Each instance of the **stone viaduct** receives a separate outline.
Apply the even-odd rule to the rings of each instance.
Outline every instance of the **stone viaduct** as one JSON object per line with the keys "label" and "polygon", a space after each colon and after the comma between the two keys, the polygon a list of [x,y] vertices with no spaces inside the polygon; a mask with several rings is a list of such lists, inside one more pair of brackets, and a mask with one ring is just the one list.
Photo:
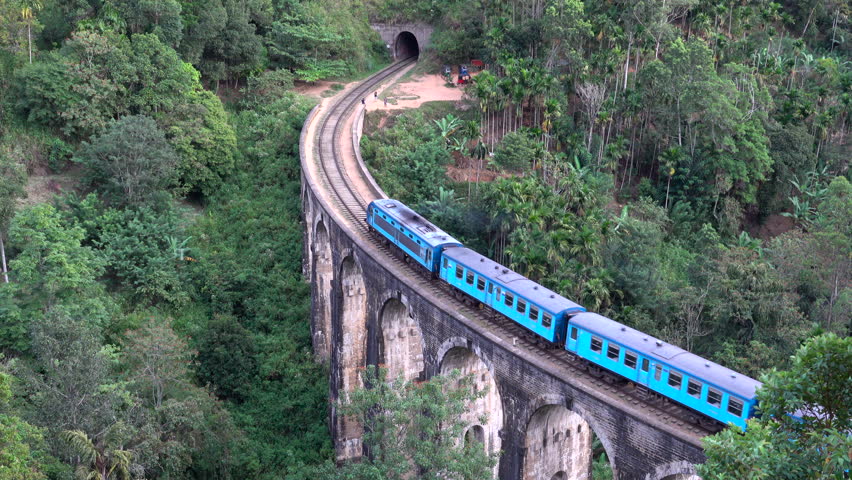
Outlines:
{"label": "stone viaduct", "polygon": [[[517,343],[517,339],[495,332],[470,309],[448,300],[446,293],[351,227],[353,222],[335,209],[324,190],[328,187],[308,168],[312,147],[305,147],[310,124],[316,116],[316,108],[306,121],[301,140],[304,241],[304,275],[312,284],[312,331],[316,357],[330,363],[331,429],[338,461],[362,456],[361,427],[337,414],[335,404],[342,394],[360,386],[359,371],[371,364],[385,364],[391,376],[401,375],[408,379],[424,379],[456,369],[474,375],[478,389],[487,389],[487,394],[470,407],[470,427],[464,438],[479,440],[490,452],[502,452],[494,476],[504,480],[568,480],[590,479],[593,435],[600,439],[617,479],[642,480],[694,479],[695,465],[704,461],[698,430],[627,398],[608,383],[578,379],[562,364]],[[348,137],[357,143],[357,133]],[[488,420],[479,422],[483,413]]]}

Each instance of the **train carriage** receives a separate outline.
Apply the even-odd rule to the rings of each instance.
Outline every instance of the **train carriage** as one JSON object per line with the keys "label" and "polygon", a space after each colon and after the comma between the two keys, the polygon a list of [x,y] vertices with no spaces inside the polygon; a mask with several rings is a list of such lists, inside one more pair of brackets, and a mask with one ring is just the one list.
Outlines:
{"label": "train carriage", "polygon": [[761,384],[755,380],[595,313],[586,312],[583,307],[468,248],[400,202],[390,199],[381,199],[369,203],[366,220],[368,227],[401,250],[408,261],[413,260],[451,286],[455,292],[487,306],[512,320],[557,347],[564,348],[586,361],[591,371],[599,375],[614,373],[648,390],[691,408],[702,423],[714,420],[724,424],[730,423],[746,428],[745,420],[753,416],[757,401],[755,393]]}
{"label": "train carriage", "polygon": [[438,276],[455,288],[483,304],[488,306],[545,339],[558,345],[564,344],[567,317],[573,314],[585,311],[583,307],[551,291],[529,279],[468,248],[462,247],[444,250]]}
{"label": "train carriage", "polygon": [[595,313],[582,313],[570,318],[566,349],[596,365],[616,373],[627,379],[695,410],[724,424],[729,422],[744,428],[746,419],[752,416],[757,403],[755,392],[761,383],[687,351]]}
{"label": "train carriage", "polygon": [[407,257],[413,259],[431,272],[437,273],[441,252],[444,248],[461,246],[460,242],[421,216],[399,201],[390,199],[372,201],[368,206],[366,221],[369,226],[403,251]]}

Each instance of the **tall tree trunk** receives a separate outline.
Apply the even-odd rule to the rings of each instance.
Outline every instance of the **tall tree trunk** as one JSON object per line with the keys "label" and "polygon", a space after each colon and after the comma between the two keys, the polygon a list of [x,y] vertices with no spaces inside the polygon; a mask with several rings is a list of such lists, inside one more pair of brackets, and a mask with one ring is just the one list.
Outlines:
{"label": "tall tree trunk", "polygon": [[809,27],[810,21],[811,23],[812,16],[815,10],[816,6],[814,6],[811,10],[808,17],[806,24],[804,28],[801,36],[804,37]]}
{"label": "tall tree trunk", "polygon": [[629,69],[630,57],[630,53],[632,46],[633,40],[633,36],[631,32],[628,39],[628,49],[624,69],[624,78],[623,89],[626,90],[627,88],[628,73]]}
{"label": "tall tree trunk", "polygon": [[666,191],[665,206],[665,210],[668,211],[668,206],[669,194],[670,186],[672,175],[669,175]]}
{"label": "tall tree trunk", "polygon": [[27,23],[28,39],[28,43],[29,59],[29,63],[32,64],[32,50],[31,29],[31,23]]}
{"label": "tall tree trunk", "polygon": [[2,259],[2,274],[3,272],[4,283],[9,283],[8,273],[7,268],[6,262],[5,247],[2,233],[0,235],[0,259]]}
{"label": "tall tree trunk", "polygon": [[838,17],[840,9],[839,8],[836,12],[834,22],[833,20],[832,32],[832,36],[831,43],[830,52],[833,52],[833,50],[835,42]]}

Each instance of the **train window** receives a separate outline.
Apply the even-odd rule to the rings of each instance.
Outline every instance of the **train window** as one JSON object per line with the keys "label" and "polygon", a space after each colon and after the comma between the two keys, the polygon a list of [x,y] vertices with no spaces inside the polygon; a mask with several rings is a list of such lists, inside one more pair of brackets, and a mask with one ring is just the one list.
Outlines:
{"label": "train window", "polygon": [[426,262],[431,264],[432,258],[432,250],[427,250],[426,253]]}
{"label": "train window", "polygon": [[670,371],[668,380],[668,384],[678,390],[682,388],[682,382],[683,378],[682,374],[678,373],[674,371]]}
{"label": "train window", "polygon": [[711,405],[717,407],[721,407],[722,397],[722,393],[714,388],[709,388],[708,391],[707,402]]}
{"label": "train window", "polygon": [[578,336],[578,331],[576,327],[572,327],[571,330],[570,334],[570,338],[573,340],[577,340]]}
{"label": "train window", "polygon": [[533,321],[537,321],[539,316],[539,309],[536,307],[531,305],[530,307],[529,318],[533,320]]}
{"label": "train window", "polygon": [[481,291],[484,291],[485,289],[485,281],[482,277],[478,277],[477,280],[477,289]]}
{"label": "train window", "polygon": [[734,397],[729,397],[728,406],[728,412],[732,414],[737,417],[741,417],[743,410],[743,405],[744,405],[742,401]]}
{"label": "train window", "polygon": [[625,356],[624,365],[631,369],[635,369],[638,361],[638,357],[636,353],[630,351],[626,351]]}
{"label": "train window", "polygon": [[525,301],[519,299],[517,303],[517,305],[516,310],[521,313],[525,313],[527,305]]}
{"label": "train window", "polygon": [[489,284],[488,287],[488,293],[491,294],[492,294],[494,289],[493,284]]}
{"label": "train window", "polygon": [[455,276],[460,279],[463,277],[463,267],[460,265],[456,265]]}
{"label": "train window", "polygon": [[696,398],[700,398],[701,394],[702,387],[702,383],[690,378],[689,380],[688,378],[687,393],[691,396]]}
{"label": "train window", "polygon": [[656,365],[655,368],[654,378],[656,381],[660,381],[661,379],[662,368],[660,365]]}
{"label": "train window", "polygon": [[600,353],[602,350],[602,339],[598,337],[593,336],[591,342],[591,349],[592,351]]}
{"label": "train window", "polygon": [[474,275],[472,272],[468,271],[466,275],[466,282],[471,285],[475,284],[474,283]]}
{"label": "train window", "polygon": [[505,295],[504,302],[506,306],[510,306],[511,307],[514,303],[514,299],[513,295],[507,292]]}
{"label": "train window", "polygon": [[649,370],[649,361],[647,358],[643,358],[642,360],[641,369],[644,372],[648,372]]}
{"label": "train window", "polygon": [[607,353],[607,357],[614,360],[618,360],[620,352],[620,347],[611,343],[608,346]]}
{"label": "train window", "polygon": [[548,313],[544,313],[543,317],[543,321],[542,323],[544,327],[549,328],[550,328],[552,321],[552,316]]}
{"label": "train window", "polygon": [[445,258],[443,260],[443,268],[446,269],[448,268],[449,264],[448,260],[449,259]]}

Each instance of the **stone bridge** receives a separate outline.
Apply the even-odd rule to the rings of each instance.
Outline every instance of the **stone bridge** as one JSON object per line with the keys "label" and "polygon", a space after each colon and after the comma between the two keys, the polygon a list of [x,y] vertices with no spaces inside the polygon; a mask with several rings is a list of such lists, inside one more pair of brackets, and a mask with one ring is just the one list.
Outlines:
{"label": "stone bridge", "polygon": [[[330,362],[331,429],[339,461],[362,456],[361,427],[337,414],[334,401],[360,385],[359,373],[366,365],[385,364],[391,376],[401,375],[408,379],[424,379],[456,369],[475,376],[478,389],[487,389],[487,394],[470,407],[470,425],[464,438],[480,440],[490,452],[502,452],[494,475],[503,480],[559,480],[590,479],[593,435],[598,437],[617,478],[633,480],[694,479],[695,465],[705,459],[699,442],[705,432],[669,416],[665,406],[653,407],[631,399],[614,386],[580,377],[540,348],[537,352],[481,320],[473,310],[449,300],[446,292],[385,251],[353,227],[355,220],[338,212],[309,158],[319,142],[346,141],[357,143],[358,120],[340,139],[313,139],[310,125],[317,117],[315,109],[306,121],[301,140],[305,275],[312,285],[312,329],[315,352],[320,360]],[[488,415],[486,422],[479,422],[482,414]],[[363,111],[359,105],[355,119]]]}
{"label": "stone bridge", "polygon": [[427,24],[419,23],[407,23],[393,24],[375,23],[370,26],[378,32],[386,45],[394,60],[403,59],[412,56],[416,56],[424,49],[430,45],[430,41],[433,30],[433,27]]}

